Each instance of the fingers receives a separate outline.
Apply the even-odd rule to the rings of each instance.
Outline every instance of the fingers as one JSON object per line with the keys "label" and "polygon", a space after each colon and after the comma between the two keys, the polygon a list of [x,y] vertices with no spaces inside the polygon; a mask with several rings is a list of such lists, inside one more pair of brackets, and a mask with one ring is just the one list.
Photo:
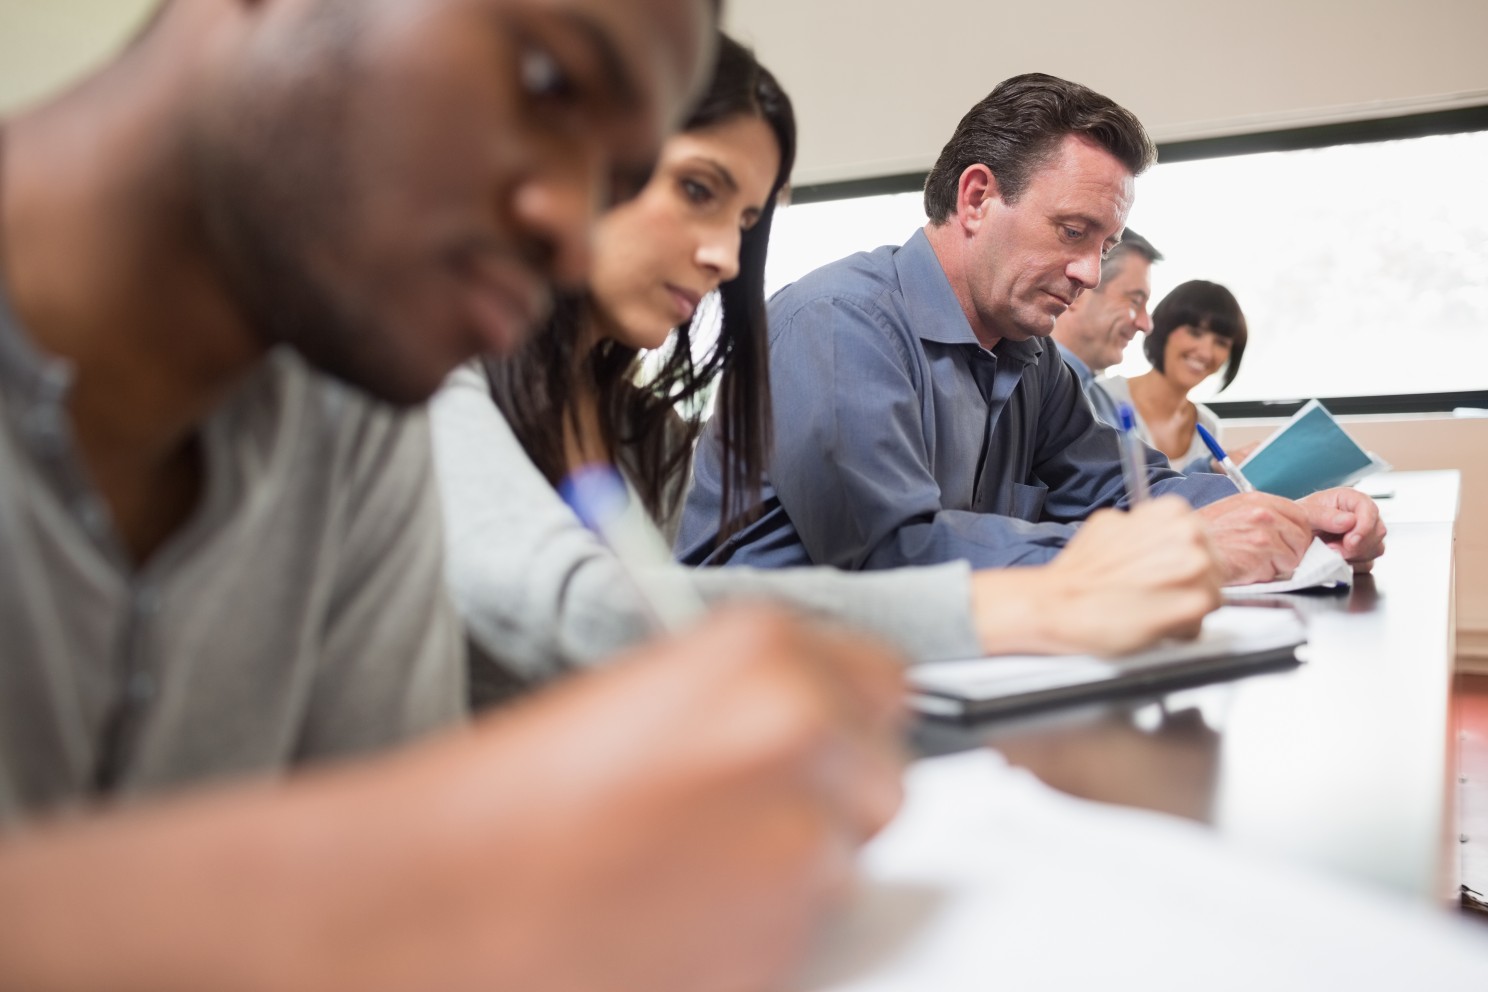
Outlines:
{"label": "fingers", "polygon": [[1383,543],[1387,530],[1380,517],[1378,506],[1372,499],[1356,490],[1345,488],[1336,488],[1311,495],[1299,501],[1309,513],[1314,529],[1327,537],[1327,543],[1351,562],[1358,564],[1370,561],[1383,553]]}
{"label": "fingers", "polygon": [[1042,584],[1043,594],[1035,599],[1060,604],[1057,631],[1042,650],[1117,655],[1148,646],[1163,637],[1190,637],[1197,633],[1203,617],[1220,603],[1220,566],[1200,518],[1181,498],[1169,496],[1140,504],[1127,513],[1105,511],[1092,515],[1063,553],[1039,573],[1026,576],[1025,585]]}
{"label": "fingers", "polygon": [[1206,520],[1206,529],[1222,562],[1224,579],[1228,583],[1250,583],[1290,576],[1313,539],[1309,509],[1282,498],[1262,493],[1246,493],[1224,499],[1201,509],[1200,514]]}
{"label": "fingers", "polygon": [[805,621],[774,610],[749,607],[727,610],[715,623],[724,638],[737,638],[770,668],[765,698],[772,710],[760,730],[775,735],[775,742],[761,741],[766,762],[792,767],[802,773],[849,841],[860,845],[889,822],[902,801],[903,729],[906,719],[903,658],[880,642],[833,626]]}

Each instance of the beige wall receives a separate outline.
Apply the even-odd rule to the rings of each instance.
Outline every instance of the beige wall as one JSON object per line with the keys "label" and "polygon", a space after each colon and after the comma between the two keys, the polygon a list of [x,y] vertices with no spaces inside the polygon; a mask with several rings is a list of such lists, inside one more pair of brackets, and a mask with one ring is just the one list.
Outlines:
{"label": "beige wall", "polygon": [[159,0],[0,0],[0,114],[31,102],[66,83],[110,54],[140,25]]}
{"label": "beige wall", "polygon": [[[1340,417],[1353,438],[1400,470],[1457,469],[1463,474],[1456,546],[1458,654],[1459,668],[1488,673],[1488,418],[1453,418],[1442,415]],[[1226,421],[1225,444],[1238,445],[1267,436],[1279,421]]]}
{"label": "beige wall", "polygon": [[[732,0],[727,6],[729,28],[757,48],[794,96],[803,128],[795,179],[799,184],[927,169],[962,113],[1000,78],[1029,69],[1056,72],[1095,86],[1135,110],[1161,141],[1488,103],[1488,62],[1481,50],[1488,33],[1488,3],[1483,0],[1251,0],[1247,4],[1141,0],[1116,5],[1098,0],[1068,0],[1060,4],[990,4],[982,0]],[[90,67],[120,43],[156,5],[156,0],[0,0],[0,113],[32,101]]]}
{"label": "beige wall", "polygon": [[1160,142],[1488,103],[1488,2],[1481,0],[1258,0],[1214,4],[1192,0],[1068,0],[1058,3],[990,3],[985,0],[733,0],[727,7],[730,29],[749,42],[793,94],[803,130],[795,179],[800,184],[926,170],[962,114],[1000,79],[1025,71],[1047,71],[1091,85],[1136,111]]}

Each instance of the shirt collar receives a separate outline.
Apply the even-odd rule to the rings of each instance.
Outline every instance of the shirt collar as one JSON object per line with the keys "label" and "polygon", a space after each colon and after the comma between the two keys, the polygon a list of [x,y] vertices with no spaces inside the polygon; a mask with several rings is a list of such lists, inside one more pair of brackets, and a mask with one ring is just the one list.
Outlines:
{"label": "shirt collar", "polygon": [[1095,377],[1094,372],[1074,353],[1062,343],[1056,341],[1055,345],[1067,364],[1076,374],[1082,386],[1088,390]]}
{"label": "shirt collar", "polygon": [[23,329],[6,296],[2,279],[0,279],[0,383],[17,398],[28,401],[46,400],[56,402],[65,395],[73,380],[72,364],[63,359],[47,355],[35,346]]}
{"label": "shirt collar", "polygon": [[[966,318],[923,228],[920,228],[894,255],[900,291],[912,330],[921,340],[944,344],[982,347]],[[1035,338],[1025,341],[1002,340],[993,350],[997,355],[1027,364],[1036,364],[1044,350],[1042,340]]]}

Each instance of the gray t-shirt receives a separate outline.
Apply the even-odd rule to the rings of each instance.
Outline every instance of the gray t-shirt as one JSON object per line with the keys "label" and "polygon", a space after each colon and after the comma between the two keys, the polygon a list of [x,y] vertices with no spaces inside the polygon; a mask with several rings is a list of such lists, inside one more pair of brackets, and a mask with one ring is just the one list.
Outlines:
{"label": "gray t-shirt", "polygon": [[0,823],[103,798],[127,798],[215,778],[273,771],[386,746],[460,719],[464,701],[463,637],[442,582],[442,538],[425,417],[386,409],[312,371],[290,352],[275,352],[204,425],[201,436],[206,472],[203,494],[191,518],[140,568],[128,559],[73,444],[65,403],[72,375],[67,363],[35,350],[0,296]]}

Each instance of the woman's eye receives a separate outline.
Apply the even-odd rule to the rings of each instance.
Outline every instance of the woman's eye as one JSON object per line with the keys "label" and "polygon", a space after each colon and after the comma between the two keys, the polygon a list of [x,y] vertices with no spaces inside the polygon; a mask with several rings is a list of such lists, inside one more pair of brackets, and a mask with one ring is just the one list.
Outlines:
{"label": "woman's eye", "polygon": [[536,47],[528,47],[522,53],[520,59],[520,72],[522,89],[530,96],[541,99],[562,99],[573,94],[573,86],[569,77],[549,51]]}
{"label": "woman's eye", "polygon": [[689,202],[701,205],[710,201],[713,197],[712,190],[702,183],[689,179],[683,179],[680,184]]}

